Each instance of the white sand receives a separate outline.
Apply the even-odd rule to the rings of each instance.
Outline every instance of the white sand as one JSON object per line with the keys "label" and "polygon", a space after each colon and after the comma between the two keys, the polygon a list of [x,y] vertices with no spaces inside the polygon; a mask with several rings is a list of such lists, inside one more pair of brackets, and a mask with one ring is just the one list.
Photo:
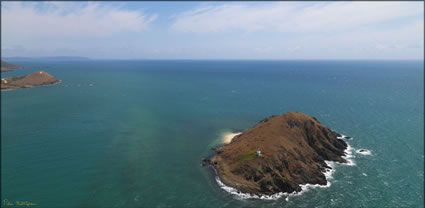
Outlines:
{"label": "white sand", "polygon": [[230,143],[234,137],[242,133],[242,132],[235,133],[229,132],[225,133],[224,133],[222,138],[222,142],[226,144]]}

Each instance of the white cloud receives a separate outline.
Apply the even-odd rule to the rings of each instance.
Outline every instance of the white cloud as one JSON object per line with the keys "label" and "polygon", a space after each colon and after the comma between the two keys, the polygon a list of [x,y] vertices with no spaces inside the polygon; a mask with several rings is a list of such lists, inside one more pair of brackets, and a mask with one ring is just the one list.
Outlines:
{"label": "white cloud", "polygon": [[336,46],[341,45],[348,47],[353,48],[360,46],[377,46],[374,48],[381,49],[393,49],[412,48],[412,46],[419,48],[423,48],[424,42],[424,20],[418,20],[393,28],[370,30],[360,30],[343,33],[335,34],[324,37],[320,37],[320,41],[316,38],[316,42],[328,43],[332,43]]}
{"label": "white cloud", "polygon": [[401,18],[423,14],[423,2],[349,2],[319,3],[303,6],[297,2],[290,2],[274,3],[266,3],[261,6],[255,6],[243,4],[226,4],[218,6],[208,6],[191,10],[177,15],[174,23],[171,28],[176,31],[200,33],[225,32],[234,30],[247,31],[254,31],[269,30],[283,32],[311,32],[324,31],[331,32],[346,29],[350,30]]}
{"label": "white cloud", "polygon": [[[2,56],[36,56],[73,55],[94,57],[127,58],[132,57],[155,58],[251,58],[255,59],[330,58],[423,58],[424,39],[423,2],[281,2],[243,3],[239,2],[227,3],[204,3],[200,7],[190,9],[182,13],[173,13],[173,9],[165,11],[161,10],[153,11],[171,17],[150,28],[157,15],[134,7],[133,3],[75,2],[34,2],[1,2],[1,18]],[[151,10],[157,7],[145,6]],[[168,28],[175,32],[166,32]]]}
{"label": "white cloud", "polygon": [[95,37],[106,36],[122,32],[140,32],[148,29],[150,23],[156,19],[157,15],[147,15],[140,11],[129,10],[111,6],[102,6],[97,3],[82,3],[60,2],[30,3],[9,2],[7,3],[2,2],[1,13],[1,18],[2,36],[4,41],[13,40],[20,40],[37,37],[45,38],[54,37],[69,37],[73,38],[77,37]]}

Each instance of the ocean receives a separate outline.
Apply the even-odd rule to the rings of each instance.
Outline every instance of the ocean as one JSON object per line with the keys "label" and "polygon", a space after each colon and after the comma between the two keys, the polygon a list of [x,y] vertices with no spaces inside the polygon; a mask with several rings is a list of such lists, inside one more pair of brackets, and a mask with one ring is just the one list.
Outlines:
{"label": "ocean", "polygon": [[[13,62],[25,66],[48,66],[42,69],[61,80],[57,85],[1,91],[1,201],[25,201],[37,204],[37,207],[242,207],[424,207],[424,61],[321,61],[317,60],[301,61],[147,60],[28,61]],[[333,130],[354,138],[347,143],[353,148],[353,166],[335,164],[329,187],[313,187],[299,195],[269,200],[245,199],[227,192],[218,184],[211,170],[201,166],[201,159],[211,154],[211,148],[219,144],[226,133],[235,133],[251,127],[264,118],[290,111],[297,111],[311,115]],[[11,72],[2,73],[2,77],[26,74],[38,69],[18,69]],[[363,155],[354,152],[361,148],[370,150],[371,155]]]}

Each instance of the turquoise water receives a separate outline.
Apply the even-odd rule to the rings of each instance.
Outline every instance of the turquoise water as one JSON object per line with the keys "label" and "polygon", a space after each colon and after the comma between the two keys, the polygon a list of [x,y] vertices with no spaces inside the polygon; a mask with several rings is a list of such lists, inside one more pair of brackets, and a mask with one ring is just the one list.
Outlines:
{"label": "turquoise water", "polygon": [[[49,66],[46,71],[61,79],[61,83],[51,86],[5,91],[1,91],[1,177],[2,199],[34,202],[39,207],[312,207],[424,207],[424,61],[112,61],[36,62],[16,62],[26,66]],[[300,196],[273,200],[239,199],[219,187],[209,169],[200,166],[201,158],[210,154],[210,148],[219,143],[223,132],[249,128],[265,117],[289,111],[300,111],[311,115],[332,129],[354,138],[349,144],[355,149],[364,148],[372,152],[371,156],[355,154],[355,166],[336,166],[330,188],[313,188]],[[13,76],[35,71],[34,69],[19,69],[1,76]]]}

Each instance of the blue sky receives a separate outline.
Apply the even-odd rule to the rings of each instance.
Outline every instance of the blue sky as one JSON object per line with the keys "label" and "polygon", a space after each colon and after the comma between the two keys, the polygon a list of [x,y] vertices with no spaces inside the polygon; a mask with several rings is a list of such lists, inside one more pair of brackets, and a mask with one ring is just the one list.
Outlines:
{"label": "blue sky", "polygon": [[3,57],[18,56],[83,56],[92,58],[113,59],[423,59],[424,43],[424,2],[202,2],[120,2],[2,2],[1,9],[1,48]]}

